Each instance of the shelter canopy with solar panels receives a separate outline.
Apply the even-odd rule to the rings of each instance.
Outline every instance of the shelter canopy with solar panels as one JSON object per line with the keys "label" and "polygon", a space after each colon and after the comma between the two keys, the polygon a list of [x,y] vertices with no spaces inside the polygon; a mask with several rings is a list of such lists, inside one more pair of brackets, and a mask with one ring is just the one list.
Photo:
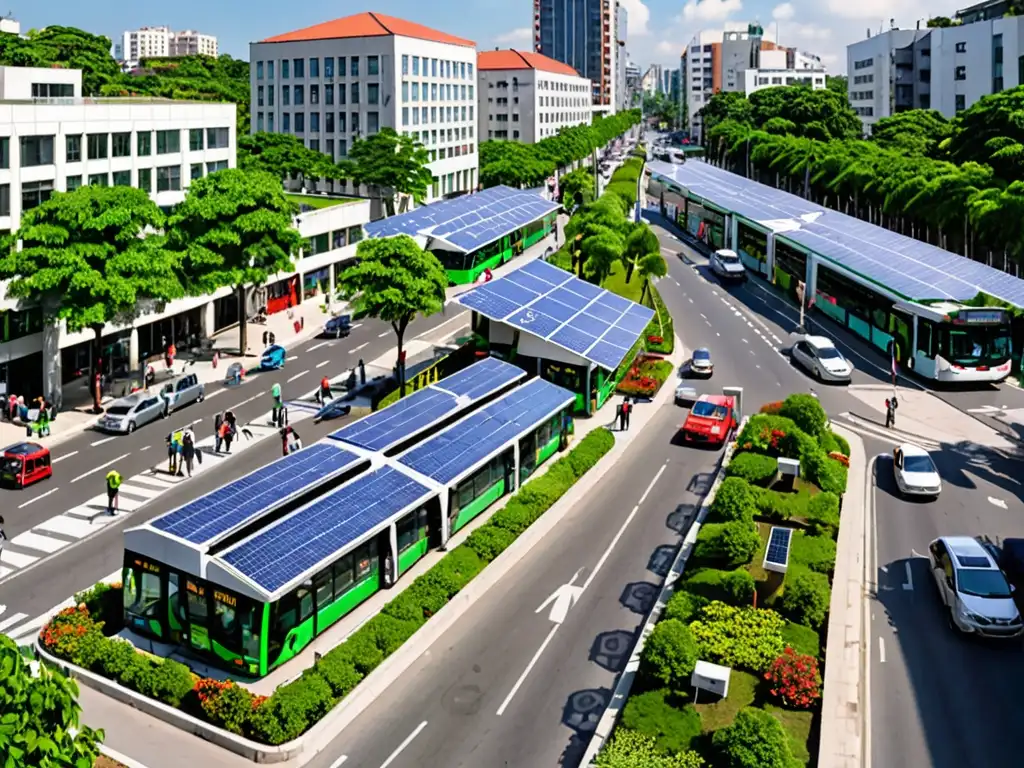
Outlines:
{"label": "shelter canopy with solar panels", "polygon": [[590,413],[604,403],[615,387],[615,371],[623,363],[653,317],[654,311],[596,286],[541,260],[534,260],[503,277],[481,285],[457,297],[456,302],[474,311],[474,330],[487,339],[493,353],[515,357],[516,363],[577,394],[576,410]]}
{"label": "shelter canopy with solar panels", "polygon": [[749,272],[770,282],[794,303],[805,302],[812,318],[819,313],[850,330],[887,356],[894,353],[898,364],[925,378],[948,382],[999,382],[1011,371],[1011,317],[1002,306],[1024,309],[1024,280],[985,264],[867,222],[698,160],[675,166],[657,161],[648,164],[647,201],[687,232],[713,249],[730,248],[737,253]]}
{"label": "shelter canopy with solar panels", "polygon": [[407,235],[416,238],[422,247],[435,255],[445,268],[453,284],[473,283],[487,270],[499,267],[554,232],[559,204],[532,192],[497,186],[475,193],[427,205],[406,213],[364,225],[367,236],[377,238]]}

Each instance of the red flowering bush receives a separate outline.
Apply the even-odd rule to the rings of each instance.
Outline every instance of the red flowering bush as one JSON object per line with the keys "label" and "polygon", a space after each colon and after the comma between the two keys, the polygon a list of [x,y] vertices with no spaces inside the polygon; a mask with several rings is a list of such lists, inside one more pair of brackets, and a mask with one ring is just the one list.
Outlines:
{"label": "red flowering bush", "polygon": [[838,451],[828,453],[829,458],[833,459],[848,469],[850,466],[850,461],[849,457]]}
{"label": "red flowering bush", "polygon": [[775,401],[767,403],[760,408],[760,414],[778,415],[783,406],[783,401]]}
{"label": "red flowering bush", "polygon": [[663,337],[658,335],[650,335],[647,337],[647,341],[653,344],[660,344],[664,343]]}
{"label": "red flowering bush", "polygon": [[619,383],[617,389],[620,394],[641,397],[653,397],[667,378],[672,372],[674,366],[659,355],[641,354],[636,357],[626,374]]}
{"label": "red flowering bush", "polygon": [[781,700],[782,704],[789,707],[803,709],[810,709],[821,696],[821,686],[822,682],[817,662],[812,656],[799,654],[790,647],[786,647],[782,655],[775,660],[764,675],[765,680],[769,682],[771,694]]}
{"label": "red flowering bush", "polygon": [[42,642],[48,651],[61,658],[69,660],[77,659],[78,650],[83,638],[91,634],[101,634],[102,624],[96,622],[90,615],[88,610],[83,606],[75,606],[64,609],[51,620],[43,629],[41,635]]}
{"label": "red flowering bush", "polygon": [[267,697],[255,696],[249,691],[230,680],[219,681],[208,678],[203,678],[195,683],[194,691],[203,713],[212,724],[237,734],[242,734],[252,712],[260,706]]}

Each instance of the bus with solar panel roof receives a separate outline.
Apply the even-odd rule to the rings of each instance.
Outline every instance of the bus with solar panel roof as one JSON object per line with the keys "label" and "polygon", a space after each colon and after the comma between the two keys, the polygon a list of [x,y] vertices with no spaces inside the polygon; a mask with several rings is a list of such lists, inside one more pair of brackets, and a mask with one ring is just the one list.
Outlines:
{"label": "bus with solar panel roof", "polygon": [[430,551],[440,547],[493,504],[510,493],[567,444],[574,394],[536,377],[520,386],[524,373],[509,364],[489,358],[345,427],[327,438],[171,512],[125,532],[124,597],[126,626],[138,635],[184,649],[187,654],[250,678],[261,677],[301,653],[312,641],[368,599],[405,576]]}

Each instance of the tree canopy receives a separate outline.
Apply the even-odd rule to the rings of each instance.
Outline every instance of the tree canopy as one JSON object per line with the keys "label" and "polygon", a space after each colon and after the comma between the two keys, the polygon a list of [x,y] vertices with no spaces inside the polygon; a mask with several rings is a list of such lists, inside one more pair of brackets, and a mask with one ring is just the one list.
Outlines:
{"label": "tree canopy", "polygon": [[357,302],[367,310],[368,315],[390,323],[397,337],[398,357],[396,368],[399,380],[400,397],[405,395],[404,354],[403,346],[405,332],[416,315],[429,316],[442,310],[445,302],[448,277],[444,268],[433,254],[423,251],[413,238],[405,235],[395,237],[363,240],[357,245],[357,261],[339,275],[337,288],[343,299]]}
{"label": "tree canopy", "polygon": [[422,203],[433,180],[433,176],[427,165],[430,161],[429,154],[421,143],[408,136],[399,134],[392,128],[386,127],[368,137],[355,139],[349,151],[348,158],[352,165],[352,176],[356,182],[376,190],[382,195],[389,216],[395,213],[395,194],[411,197],[417,203]]}
{"label": "tree canopy", "polygon": [[83,70],[83,95],[99,95],[103,86],[116,82],[122,77],[120,69],[110,52],[112,45],[111,40],[105,36],[92,34],[76,28],[60,26],[50,26],[40,30],[30,30],[24,37],[9,33],[0,33],[0,65],[49,68],[54,67]]}
{"label": "tree canopy", "polygon": [[342,179],[351,174],[351,169],[344,165],[336,164],[327,155],[307,147],[301,139],[292,134],[260,132],[238,136],[238,167],[244,171],[262,171],[270,173],[279,178],[311,178]]}

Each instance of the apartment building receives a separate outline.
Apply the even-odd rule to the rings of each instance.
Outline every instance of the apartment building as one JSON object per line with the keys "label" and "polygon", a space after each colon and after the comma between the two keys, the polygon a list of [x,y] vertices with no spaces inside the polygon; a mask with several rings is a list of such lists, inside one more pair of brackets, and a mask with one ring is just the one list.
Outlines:
{"label": "apartment building", "polygon": [[762,89],[771,87],[800,85],[819,90],[826,88],[826,72],[819,62],[816,69],[809,68],[817,62],[806,56],[803,62],[806,66],[798,69],[788,65],[794,56],[787,50],[762,50],[759,54],[759,67],[743,71],[743,91],[747,96]]}
{"label": "apartment building", "polygon": [[650,66],[643,76],[641,82],[642,88],[645,94],[652,97],[662,91],[663,85],[663,68],[659,65],[655,64]]}
{"label": "apartment building", "polygon": [[185,30],[172,33],[168,46],[169,56],[204,55],[214,57],[218,57],[218,37],[193,30]]}
{"label": "apartment building", "polygon": [[[474,42],[407,21],[370,11],[271,37],[250,45],[252,130],[294,134],[309,147],[338,161],[346,157],[353,141],[388,127],[416,138],[429,150],[434,181],[427,201],[474,191],[478,182],[476,55]],[[333,184],[333,192],[360,193],[352,186]]]}
{"label": "apartment building", "polygon": [[592,122],[592,83],[567,65],[538,53],[509,50],[480,52],[477,58],[479,135],[481,140],[498,139],[532,143],[556,134],[559,129]]}
{"label": "apartment building", "polygon": [[684,109],[684,123],[689,125],[691,138],[700,143],[703,139],[703,126],[699,112],[710,99],[713,94],[722,90],[722,46],[721,35],[714,32],[702,31],[691,40],[681,57],[681,90]]}
{"label": "apartment building", "polygon": [[618,0],[534,0],[534,51],[566,64],[591,81],[593,105],[603,112],[616,112],[620,101],[620,79],[624,81],[625,73],[618,60],[624,51],[626,30],[619,30],[620,21],[626,20]]}
{"label": "apartment building", "polygon": [[628,12],[620,3],[616,3],[615,20],[615,38],[617,43],[615,57],[615,91],[617,102],[613,111],[627,110],[631,107],[632,97],[627,86],[627,77],[626,72],[628,60],[626,49],[628,30]]}
{"label": "apartment building", "polygon": [[218,55],[218,37],[191,30],[176,32],[165,26],[154,26],[125,31],[122,35],[120,44],[115,46],[114,57],[129,67],[137,66],[142,59],[192,55],[206,55],[214,57]]}

